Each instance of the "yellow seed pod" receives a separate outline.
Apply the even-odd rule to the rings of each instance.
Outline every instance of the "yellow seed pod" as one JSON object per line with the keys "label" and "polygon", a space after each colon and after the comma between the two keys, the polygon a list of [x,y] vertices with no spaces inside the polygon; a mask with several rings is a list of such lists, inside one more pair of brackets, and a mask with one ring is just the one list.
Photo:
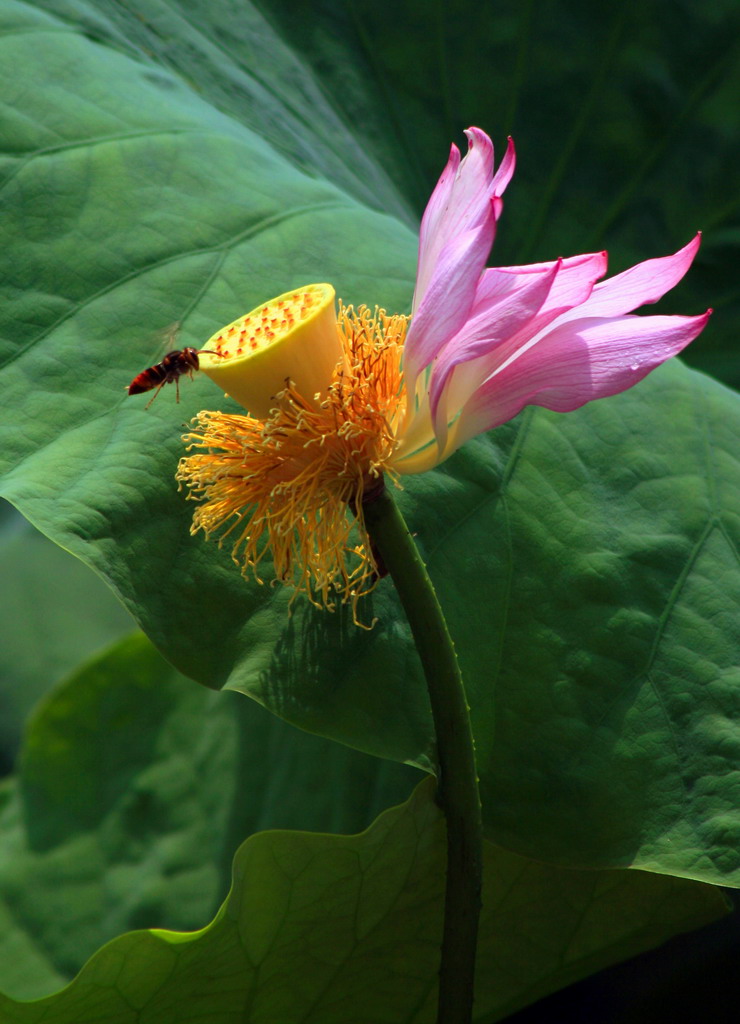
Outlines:
{"label": "yellow seed pod", "polygon": [[336,318],[334,288],[328,284],[311,284],[283,294],[261,305],[214,334],[199,355],[199,368],[257,419],[265,419],[277,405],[275,396],[285,388],[288,380],[293,382],[297,391],[309,401],[326,393],[337,364],[343,357],[343,349]]}

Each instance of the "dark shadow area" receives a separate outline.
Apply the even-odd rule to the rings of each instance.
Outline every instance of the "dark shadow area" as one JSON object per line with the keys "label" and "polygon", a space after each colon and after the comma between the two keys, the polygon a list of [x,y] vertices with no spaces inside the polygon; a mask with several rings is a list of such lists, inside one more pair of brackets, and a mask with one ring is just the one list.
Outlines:
{"label": "dark shadow area", "polygon": [[735,1024],[739,1015],[737,972],[740,961],[740,915],[735,911],[732,915],[692,933],[678,936],[659,948],[601,972],[558,992],[507,1018],[508,1024],[640,1024]]}

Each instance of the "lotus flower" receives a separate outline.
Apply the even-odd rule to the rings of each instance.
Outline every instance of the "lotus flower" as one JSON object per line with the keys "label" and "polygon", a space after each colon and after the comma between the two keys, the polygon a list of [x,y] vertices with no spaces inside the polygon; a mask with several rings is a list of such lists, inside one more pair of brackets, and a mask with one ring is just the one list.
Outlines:
{"label": "lotus flower", "polygon": [[424,213],[420,235],[419,262],[413,312],[406,340],[403,361],[406,390],[415,397],[400,432],[394,467],[398,472],[419,472],[439,463],[470,438],[510,420],[527,405],[539,405],[563,413],[595,400],[629,389],[668,358],[678,353],[700,333],[710,315],[634,317],[630,312],[642,305],[656,302],[685,275],[700,245],[699,235],[674,255],[647,261],[598,284],[607,267],[607,254],[602,251],[533,265],[486,269],[485,265],[502,205],[501,196],[515,169],[512,142],[496,175],[490,138],[477,128],[468,130],[469,152],[462,162],[456,146]]}
{"label": "lotus flower", "polygon": [[[193,530],[237,535],[232,554],[245,571],[254,571],[269,551],[277,579],[304,591],[315,603],[331,607],[333,593],[353,602],[376,582],[377,570],[363,526],[363,501],[383,477],[420,472],[434,467],[470,438],[506,422],[530,404],[564,412],[630,388],[699,335],[712,311],[699,316],[634,316],[633,309],[658,300],[684,276],[700,245],[699,235],[674,255],[646,261],[604,282],[606,252],[593,253],[525,266],[485,268],[515,161],[511,140],[497,172],[490,138],[478,128],[467,130],[469,148],[464,160],[455,145],[422,219],[416,285],[410,317],[342,306],[337,317],[331,285],[310,285],[278,297],[222,329],[207,342],[200,367],[252,415],[201,412],[187,443],[205,452],[182,458],[177,476],[201,504],[195,512]],[[348,507],[355,514],[360,542],[353,542]]]}

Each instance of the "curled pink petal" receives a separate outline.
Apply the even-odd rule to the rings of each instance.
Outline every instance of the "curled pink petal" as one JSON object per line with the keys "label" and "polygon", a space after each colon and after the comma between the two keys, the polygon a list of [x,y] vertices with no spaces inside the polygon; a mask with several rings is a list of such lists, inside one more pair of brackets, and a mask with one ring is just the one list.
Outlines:
{"label": "curled pink petal", "polygon": [[604,274],[607,268],[607,252],[601,251],[593,253],[582,254],[553,261],[528,265],[489,269],[484,272],[484,277],[496,273],[520,276],[540,273],[559,264],[560,270],[548,300],[548,307],[568,307],[582,303],[591,295],[595,284]]}
{"label": "curled pink petal", "polygon": [[490,138],[478,129],[472,128],[466,132],[469,143],[468,154],[461,160],[456,146],[452,147],[449,160],[425,210],[420,230],[419,257],[413,309],[417,309],[423,300],[441,253],[455,236],[468,231],[487,217],[493,173],[493,148]]}
{"label": "curled pink petal", "polygon": [[508,136],[507,143],[507,149],[503,159],[492,180],[492,194],[496,197],[500,197],[503,193],[508,185],[514,173],[516,160],[514,143],[512,138]]}

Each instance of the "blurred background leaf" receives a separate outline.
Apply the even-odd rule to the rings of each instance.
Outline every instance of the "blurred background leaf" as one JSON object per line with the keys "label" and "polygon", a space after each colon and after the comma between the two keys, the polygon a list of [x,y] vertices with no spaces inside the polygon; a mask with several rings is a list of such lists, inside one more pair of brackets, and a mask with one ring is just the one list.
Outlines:
{"label": "blurred background leaf", "polygon": [[[131,635],[50,690],[28,723],[16,776],[4,780],[0,825],[0,990],[18,998],[35,998],[63,986],[98,947],[128,929],[150,927],[193,929],[205,926],[229,891],[232,855],[244,837],[262,829],[287,828],[352,833],[366,827],[383,808],[405,799],[420,774],[410,768],[373,758],[290,727],[239,694],[217,694],[191,684],[163,660],[141,634]],[[721,905],[697,889],[699,921],[718,915]]]}
{"label": "blurred background leaf", "polygon": [[54,684],[88,656],[134,628],[133,620],[103,581],[92,573],[78,560],[39,533],[9,504],[0,500],[0,621],[2,625],[2,641],[0,645],[0,761],[2,773],[11,768],[19,747],[23,724],[36,701]]}
{"label": "blurred background leaf", "polygon": [[258,6],[311,65],[348,124],[362,126],[362,137],[419,217],[449,145],[470,123],[483,127],[501,147],[507,134],[515,137],[519,168],[507,195],[506,214],[494,248],[494,264],[518,264],[602,248],[610,250],[610,272],[618,272],[648,256],[674,251],[699,229],[704,231],[703,249],[689,276],[658,308],[663,312],[717,310],[711,329],[684,354],[687,362],[737,387],[740,383],[740,348],[738,344],[740,243],[740,9],[734,0],[716,0],[700,6],[687,0],[636,0],[605,6],[578,0],[505,0],[493,4],[468,0],[430,5],[422,0],[400,0],[389,8],[372,0],[318,4],[309,9],[295,2],[259,0]]}

